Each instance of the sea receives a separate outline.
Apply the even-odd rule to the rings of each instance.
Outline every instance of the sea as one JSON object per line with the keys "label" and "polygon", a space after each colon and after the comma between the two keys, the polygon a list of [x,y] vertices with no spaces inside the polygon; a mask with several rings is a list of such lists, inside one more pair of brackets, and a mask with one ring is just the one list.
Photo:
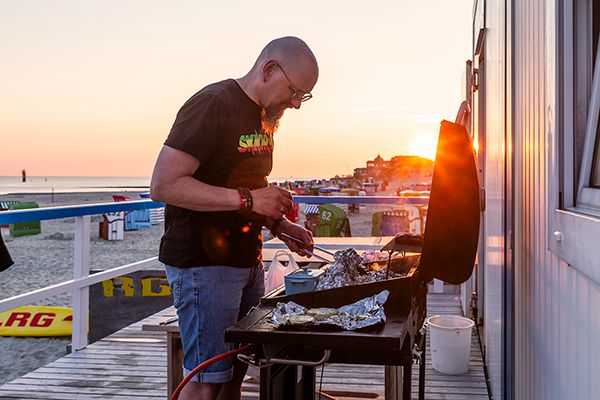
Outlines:
{"label": "sea", "polygon": [[[56,176],[27,176],[26,182],[22,182],[22,176],[0,176],[0,195],[11,194],[42,193],[108,192],[111,191],[145,192],[149,191],[150,177],[102,177],[96,176],[92,177]],[[293,180],[299,178],[269,178],[269,182],[282,182],[286,180]]]}
{"label": "sea", "polygon": [[149,191],[150,177],[84,177],[62,176],[28,176],[24,183],[21,176],[0,176],[0,195],[5,194],[44,193],[100,192],[111,191]]}

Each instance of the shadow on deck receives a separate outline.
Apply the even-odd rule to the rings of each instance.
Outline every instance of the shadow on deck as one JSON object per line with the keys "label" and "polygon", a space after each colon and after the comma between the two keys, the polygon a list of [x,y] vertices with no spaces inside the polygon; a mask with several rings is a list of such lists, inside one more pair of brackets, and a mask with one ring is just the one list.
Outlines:
{"label": "shadow on deck", "polygon": [[[97,399],[166,399],[167,387],[166,365],[167,361],[165,333],[142,331],[140,326],[173,311],[166,310],[123,329],[99,341],[76,353],[66,356],[0,387],[0,399],[49,399],[74,400]],[[384,399],[384,366],[330,364],[324,367],[322,382],[323,392],[332,398],[348,400],[353,399]],[[472,336],[470,367],[468,374],[457,376],[444,375],[432,369],[430,347],[427,342],[426,381],[425,399],[488,399],[481,354],[475,333]],[[458,296],[443,294],[428,294],[428,315],[443,314],[462,315]],[[249,380],[243,386],[243,399],[258,399],[258,385]],[[418,368],[413,368],[413,398],[417,397]],[[317,386],[321,377],[321,369],[317,369]]]}

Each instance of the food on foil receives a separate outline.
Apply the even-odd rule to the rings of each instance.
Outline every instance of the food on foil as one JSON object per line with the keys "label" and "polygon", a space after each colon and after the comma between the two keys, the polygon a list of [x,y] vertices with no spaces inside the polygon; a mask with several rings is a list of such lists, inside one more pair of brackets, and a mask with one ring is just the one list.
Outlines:
{"label": "food on foil", "polygon": [[291,328],[309,328],[312,326],[331,326],[340,328],[346,330],[353,330],[360,329],[382,323],[385,323],[386,319],[383,306],[389,295],[389,291],[384,290],[378,294],[338,308],[318,308],[308,309],[292,301],[285,303],[279,302],[274,309],[270,320],[272,324],[278,328],[286,327]]}
{"label": "food on foil", "polygon": [[389,254],[388,252],[378,251],[365,251],[361,256],[361,261],[363,264],[367,264],[377,262],[387,262],[389,258]]}
{"label": "food on foil", "polygon": [[286,318],[286,320],[285,320],[287,324],[297,325],[313,323],[317,320],[312,316],[306,314],[302,314],[300,315],[292,315]]}
{"label": "food on foil", "polygon": [[334,256],[335,262],[343,264],[350,265],[360,264],[362,261],[361,256],[352,248],[348,248],[348,249],[337,251]]}
{"label": "food on foil", "polygon": [[390,278],[395,278],[401,275],[391,271],[388,273],[387,268],[372,269],[364,266],[360,255],[354,249],[350,248],[345,250],[336,252],[335,257],[335,261],[320,277],[315,290],[317,291],[365,283],[380,281]]}
{"label": "food on foil", "polygon": [[401,252],[396,252],[382,251],[367,251],[361,254],[362,264],[370,270],[376,271],[386,269],[390,266],[390,271],[399,273],[406,267],[411,264],[416,265],[414,254],[412,256],[413,258],[409,261],[405,253]]}
{"label": "food on foil", "polygon": [[335,308],[315,308],[311,309],[307,309],[307,315],[311,316],[317,320],[330,318],[338,313],[338,310]]}
{"label": "food on foil", "polygon": [[361,263],[366,266],[370,269],[375,271],[387,268],[390,260],[390,253],[381,251],[365,251],[361,256]]}

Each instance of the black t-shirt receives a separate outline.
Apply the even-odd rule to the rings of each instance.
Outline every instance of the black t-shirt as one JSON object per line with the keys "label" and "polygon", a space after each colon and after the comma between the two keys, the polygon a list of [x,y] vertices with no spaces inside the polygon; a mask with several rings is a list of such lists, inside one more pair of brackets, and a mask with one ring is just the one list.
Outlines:
{"label": "black t-shirt", "polygon": [[1,234],[0,235],[0,271],[3,271],[10,267],[14,263],[3,241]]}
{"label": "black t-shirt", "polygon": [[[200,165],[193,178],[210,185],[231,188],[245,187],[255,189],[268,186],[267,177],[272,168],[273,136],[262,131],[261,124],[260,107],[248,97],[235,80],[229,79],[205,87],[189,99],[182,107],[178,113],[165,145],[186,152],[200,160]],[[236,211],[200,212],[168,205],[165,209],[165,231],[160,244],[159,260],[166,264],[179,267],[218,265],[245,267],[256,266],[262,259],[261,253],[262,245],[261,229],[265,222],[265,217],[254,213],[247,215]]]}

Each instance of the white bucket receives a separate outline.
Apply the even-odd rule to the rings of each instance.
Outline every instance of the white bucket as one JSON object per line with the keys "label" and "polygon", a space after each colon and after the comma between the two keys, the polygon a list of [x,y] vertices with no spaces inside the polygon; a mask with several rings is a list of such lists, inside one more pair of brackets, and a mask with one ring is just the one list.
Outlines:
{"label": "white bucket", "polygon": [[458,375],[466,373],[469,368],[469,364],[471,341],[471,333],[474,322],[467,318],[451,315],[438,315],[427,318],[426,322],[429,328],[431,346],[432,366],[437,371],[447,374]]}

